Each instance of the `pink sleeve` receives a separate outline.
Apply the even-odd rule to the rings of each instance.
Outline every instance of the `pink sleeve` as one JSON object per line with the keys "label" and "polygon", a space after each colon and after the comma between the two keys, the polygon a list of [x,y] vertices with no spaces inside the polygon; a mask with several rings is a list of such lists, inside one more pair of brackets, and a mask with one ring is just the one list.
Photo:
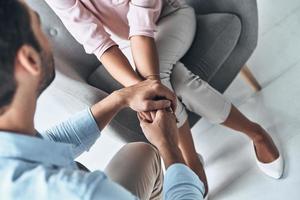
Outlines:
{"label": "pink sleeve", "polygon": [[130,0],[129,5],[129,11],[127,15],[129,26],[130,27],[129,38],[132,36],[137,35],[141,35],[150,37],[154,37],[154,31],[156,27],[156,21],[158,20],[162,7],[162,0]]}
{"label": "pink sleeve", "polygon": [[54,11],[61,20],[65,26],[68,30],[79,43],[83,45],[86,53],[92,54],[91,53],[95,54],[99,59],[106,50],[112,46],[117,44],[111,39],[109,34],[105,30],[102,23],[88,10],[86,8],[79,0],[45,0],[48,4]]}

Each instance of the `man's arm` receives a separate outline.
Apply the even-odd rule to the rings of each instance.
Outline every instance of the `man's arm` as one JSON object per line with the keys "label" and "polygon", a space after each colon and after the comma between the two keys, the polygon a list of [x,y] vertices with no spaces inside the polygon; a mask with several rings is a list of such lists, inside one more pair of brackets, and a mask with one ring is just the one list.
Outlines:
{"label": "man's arm", "polygon": [[126,88],[124,88],[114,92],[110,95],[98,103],[91,107],[91,111],[96,120],[98,125],[100,129],[103,129],[110,121],[121,109],[125,107],[129,107],[138,112],[150,111],[172,107],[174,110],[176,107],[176,97],[174,93],[164,86],[161,85],[158,81],[152,80],[147,80]]}
{"label": "man's arm", "polygon": [[142,115],[138,115],[144,133],[147,138],[153,145],[157,147],[164,161],[166,168],[167,168],[164,181],[164,199],[169,200],[194,199],[196,200],[203,199],[205,189],[203,184],[196,174],[189,168],[188,168],[184,162],[183,156],[178,146],[178,129],[176,125],[176,120],[174,115],[172,112],[163,110],[158,110],[154,118],[153,122],[147,121]]}
{"label": "man's arm", "polygon": [[[167,88],[155,81],[151,80],[147,80],[126,88],[124,88],[114,92],[110,95],[90,108],[83,111],[73,116],[69,119],[61,123],[42,133],[44,137],[57,142],[68,143],[73,145],[73,150],[76,157],[83,152],[88,150],[95,142],[100,135],[100,130],[104,128],[121,109],[125,107],[129,107],[138,112],[161,109],[169,107],[176,108],[176,96]],[[164,99],[156,100],[158,96]]]}

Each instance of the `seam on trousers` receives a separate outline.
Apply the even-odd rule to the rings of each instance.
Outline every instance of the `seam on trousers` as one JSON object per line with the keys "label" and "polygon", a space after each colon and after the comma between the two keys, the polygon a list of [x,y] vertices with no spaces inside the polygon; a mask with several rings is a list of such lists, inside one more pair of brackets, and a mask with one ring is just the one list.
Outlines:
{"label": "seam on trousers", "polygon": [[182,112],[178,113],[179,114],[175,116],[177,117],[179,122],[178,121],[177,126],[178,128],[183,126],[183,125],[186,121],[188,118],[188,116],[187,111],[185,106],[180,100],[179,98],[179,100],[181,103],[183,108]]}
{"label": "seam on trousers", "polygon": [[224,123],[227,119],[230,113],[232,106],[232,104],[226,100],[225,103],[221,116],[219,122],[218,120],[214,123],[219,124],[220,124]]}
{"label": "seam on trousers", "polygon": [[[219,124],[223,123],[228,117],[230,113],[231,109],[231,103],[226,99],[224,95],[220,93],[213,88],[212,88],[208,82],[203,81],[206,88],[207,89],[214,93],[217,96],[219,96],[224,99],[224,104],[222,112],[221,112],[219,117],[218,118],[218,119],[213,120],[207,119],[213,123],[218,124]],[[208,88],[211,87],[212,89]]]}

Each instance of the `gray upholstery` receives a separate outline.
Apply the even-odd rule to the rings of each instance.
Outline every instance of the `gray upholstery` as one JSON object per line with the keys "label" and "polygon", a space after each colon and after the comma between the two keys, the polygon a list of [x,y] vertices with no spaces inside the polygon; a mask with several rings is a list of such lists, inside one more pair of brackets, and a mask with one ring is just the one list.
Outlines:
{"label": "gray upholstery", "polygon": [[[256,46],[257,42],[257,11],[256,0],[186,0],[195,10],[197,14],[197,31],[193,45],[181,61],[193,72],[208,82],[220,92],[224,92],[236,76],[249,57]],[[90,106],[110,93],[114,90],[121,87],[107,72],[101,64],[94,56],[85,54],[83,48],[75,41],[45,2],[40,0],[26,0],[41,16],[44,30],[51,41],[55,52],[56,66],[58,75],[52,86],[44,93],[39,101],[38,114],[36,119],[37,125],[40,129],[45,129],[50,125],[59,121],[82,108]],[[119,113],[116,117],[104,131],[114,134],[125,141],[130,141],[145,140],[136,118],[136,114],[128,109]],[[192,125],[198,120],[200,116],[190,113],[190,121]]]}
{"label": "gray upholstery", "polygon": [[[187,68],[205,80],[213,87],[220,92],[223,93],[228,87],[237,75],[249,58],[256,47],[258,38],[258,13],[256,0],[186,0],[187,3],[194,8],[196,13],[198,16],[198,30],[193,45],[189,51],[181,61],[187,66]],[[189,119],[191,126],[201,117],[193,113],[189,113]],[[227,24],[225,19],[213,19],[212,15],[217,18],[217,14],[227,14]],[[232,48],[232,45],[235,41],[234,48],[224,54],[226,47]],[[221,33],[219,27],[224,27]],[[232,43],[227,47],[226,42]],[[219,38],[227,38],[223,40]],[[202,54],[198,52],[202,52],[206,55]],[[219,62],[223,59],[223,62]]]}
{"label": "gray upholstery", "polygon": [[200,76],[204,80],[208,82],[214,77],[218,70],[230,55],[235,47],[238,41],[241,31],[241,23],[239,19],[236,15],[225,13],[218,13],[214,14],[199,15],[197,18],[197,33],[189,52],[183,57],[181,61],[194,73]]}
{"label": "gray upholstery", "polygon": [[[226,13],[234,15],[239,18],[241,25],[241,33],[238,41],[235,47],[231,53],[221,66],[219,67],[214,75],[208,81],[211,85],[219,91],[223,93],[227,88],[236,76],[242,67],[247,61],[257,45],[258,37],[258,13],[257,4],[256,0],[186,0],[195,10],[198,15],[210,14],[215,13]],[[197,55],[196,51],[192,53],[190,50],[190,54]],[[193,66],[188,66],[192,72],[193,70]]]}

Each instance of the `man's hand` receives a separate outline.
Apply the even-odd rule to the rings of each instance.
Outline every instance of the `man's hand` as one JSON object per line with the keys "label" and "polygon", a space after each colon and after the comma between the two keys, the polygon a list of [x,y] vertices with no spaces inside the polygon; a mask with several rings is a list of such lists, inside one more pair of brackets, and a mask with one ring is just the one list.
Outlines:
{"label": "man's hand", "polygon": [[140,121],[140,125],[146,137],[149,141],[151,143],[159,149],[161,147],[167,145],[173,145],[177,146],[178,144],[178,129],[176,125],[176,119],[174,114],[170,111],[162,110],[158,110],[154,116],[153,120],[154,121],[150,122],[146,119],[139,113],[138,112],[138,117]]}
{"label": "man's hand", "polygon": [[160,153],[163,158],[166,168],[167,167],[175,163],[184,163],[183,157],[181,152],[178,147],[178,129],[176,123],[176,118],[173,112],[170,110],[163,109],[165,110],[158,110],[156,113],[152,122],[147,121],[139,112],[138,117],[140,121],[140,125],[146,137],[153,145],[157,147]]}
{"label": "man's hand", "polygon": [[138,112],[150,111],[154,111],[171,107],[174,111],[176,108],[176,96],[173,92],[156,80],[146,80],[139,83],[129,87],[121,89],[116,92],[117,96],[121,99],[121,103],[125,106],[128,106],[134,110]]}

